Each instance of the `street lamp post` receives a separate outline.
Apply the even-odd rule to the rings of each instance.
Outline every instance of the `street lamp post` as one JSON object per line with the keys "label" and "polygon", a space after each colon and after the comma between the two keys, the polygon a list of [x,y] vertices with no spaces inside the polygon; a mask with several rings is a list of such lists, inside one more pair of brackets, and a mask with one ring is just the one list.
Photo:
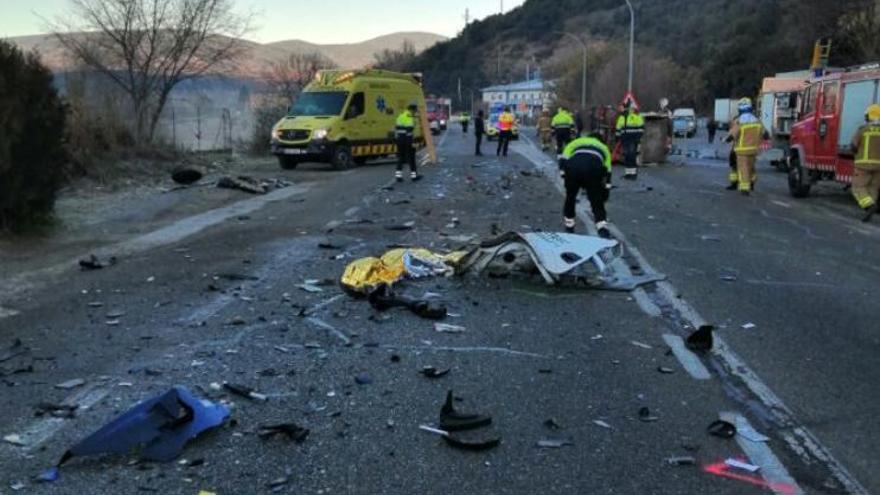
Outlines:
{"label": "street lamp post", "polygon": [[630,13],[630,31],[629,54],[628,86],[628,92],[632,93],[633,77],[634,53],[634,30],[635,22],[634,11],[630,0],[625,0],[625,1]]}
{"label": "street lamp post", "polygon": [[580,44],[582,48],[582,70],[581,93],[580,106],[582,112],[586,107],[586,90],[587,68],[587,51],[588,51],[586,43],[579,37],[571,33],[559,31],[559,33],[572,38]]}

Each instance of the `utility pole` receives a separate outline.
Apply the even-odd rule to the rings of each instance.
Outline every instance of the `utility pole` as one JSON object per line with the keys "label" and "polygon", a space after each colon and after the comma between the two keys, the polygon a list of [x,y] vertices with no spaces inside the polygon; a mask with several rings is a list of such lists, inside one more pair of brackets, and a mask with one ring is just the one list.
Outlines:
{"label": "utility pole", "polygon": [[464,20],[465,28],[466,28],[470,21],[469,11],[469,7],[465,9]]}
{"label": "utility pole", "polygon": [[625,1],[630,13],[630,31],[629,54],[628,86],[628,92],[632,93],[633,77],[634,53],[634,32],[635,20],[634,11],[630,0],[625,0]]}
{"label": "utility pole", "polygon": [[461,85],[461,79],[459,76],[458,81],[457,88],[458,100],[462,107],[464,106],[463,103]]}
{"label": "utility pole", "polygon": [[503,14],[504,12],[504,1],[502,0],[500,0],[500,13]]}

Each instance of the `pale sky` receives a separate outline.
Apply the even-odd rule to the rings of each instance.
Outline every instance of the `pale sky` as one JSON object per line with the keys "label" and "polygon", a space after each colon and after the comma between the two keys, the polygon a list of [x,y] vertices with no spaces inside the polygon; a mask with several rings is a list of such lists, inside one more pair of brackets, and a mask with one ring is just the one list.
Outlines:
{"label": "pale sky", "polygon": [[[465,9],[469,7],[471,18],[482,18],[499,12],[501,0],[235,0],[241,10],[253,9],[257,13],[254,32],[251,36],[254,41],[269,42],[290,39],[300,39],[320,44],[357,42],[397,31],[426,31],[452,37],[463,27]],[[63,14],[68,8],[69,0],[40,0],[27,2],[22,0],[0,0],[0,38],[43,33],[45,29],[42,17],[51,19]],[[503,0],[504,10],[508,11],[522,4],[524,0]]]}

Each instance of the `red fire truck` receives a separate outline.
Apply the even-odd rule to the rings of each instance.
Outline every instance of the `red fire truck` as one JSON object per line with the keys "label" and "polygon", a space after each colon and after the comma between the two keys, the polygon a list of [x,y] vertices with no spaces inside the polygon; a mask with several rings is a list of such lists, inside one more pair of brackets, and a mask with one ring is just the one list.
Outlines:
{"label": "red fire truck", "polygon": [[808,197],[812,185],[824,179],[849,184],[854,169],[852,139],[858,127],[864,123],[864,112],[870,104],[880,102],[878,87],[880,80],[880,65],[873,64],[841,70],[830,70],[821,76],[810,79],[800,104],[797,120],[791,131],[791,153],[789,157],[789,190],[793,197]]}
{"label": "red fire truck", "polygon": [[438,97],[430,94],[426,99],[427,117],[432,134],[436,134],[447,129],[451,106],[451,99]]}

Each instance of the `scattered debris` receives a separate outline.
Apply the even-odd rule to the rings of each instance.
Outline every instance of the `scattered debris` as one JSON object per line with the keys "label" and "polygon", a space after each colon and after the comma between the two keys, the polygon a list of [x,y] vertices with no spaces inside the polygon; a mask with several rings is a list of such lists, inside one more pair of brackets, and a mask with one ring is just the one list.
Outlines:
{"label": "scattered debris", "polygon": [[710,325],[701,325],[698,329],[690,334],[686,339],[685,344],[688,349],[699,352],[710,352],[713,346],[713,336],[714,326]]}
{"label": "scattered debris", "polygon": [[414,228],[416,221],[407,221],[407,222],[400,224],[385,225],[385,229],[391,231],[404,231],[411,230]]}
{"label": "scattered debris", "polygon": [[323,292],[323,289],[315,285],[320,281],[314,280],[307,280],[300,284],[294,286],[309,293],[316,293]]}
{"label": "scattered debris", "polygon": [[26,444],[18,434],[9,434],[3,437],[3,441],[10,444],[18,446],[25,446]]}
{"label": "scattered debris", "polygon": [[137,448],[140,458],[149,461],[168,462],[176,458],[181,454],[186,443],[204,431],[219,426],[229,418],[229,410],[226,406],[199,399],[183,386],[176,386],[163,394],[141,402],[65,452],[58,464],[60,466],[73,457],[111,453],[123,454],[131,452]]}
{"label": "scattered debris", "polygon": [[302,427],[294,423],[283,423],[281,424],[260,426],[257,431],[257,434],[260,438],[265,439],[279,435],[287,437],[288,440],[291,440],[297,443],[302,443],[310,433],[310,430]]}
{"label": "scattered debris", "polygon": [[189,165],[176,168],[172,173],[171,177],[174,182],[185,185],[189,185],[199,181],[203,178],[205,172],[203,168],[198,166]]}
{"label": "scattered debris", "polygon": [[265,395],[257,392],[252,388],[242,385],[224,382],[222,386],[226,390],[236,395],[253,400],[267,401],[268,397]]}
{"label": "scattered debris", "polygon": [[441,409],[440,418],[440,428],[449,431],[456,431],[469,430],[490,425],[492,420],[491,416],[468,413],[461,413],[455,410],[453,393],[450,389],[447,394],[446,401]]}
{"label": "scattered debris", "polygon": [[432,379],[439,378],[444,376],[450,372],[450,368],[445,369],[443,370],[439,370],[432,366],[424,366],[420,372],[424,376]]}
{"label": "scattered debris", "polygon": [[545,420],[543,424],[549,429],[554,431],[559,430],[562,428],[555,418],[550,418],[546,420]]}
{"label": "scattered debris", "polygon": [[42,483],[47,483],[54,482],[58,480],[60,475],[58,467],[52,467],[45,470],[33,478],[35,482]]}
{"label": "scattered debris", "polygon": [[462,259],[467,253],[463,251],[457,251],[442,256],[426,249],[414,248],[396,248],[388,251],[380,258],[370,257],[357,259],[348,264],[341,278],[340,282],[344,288],[357,294],[368,294],[382,284],[391,285],[405,278],[422,278],[432,276],[447,276],[456,273]]}
{"label": "scattered debris", "polygon": [[608,429],[612,429],[611,425],[610,425],[604,421],[600,420],[593,420],[592,422],[598,426]]}
{"label": "scattered debris", "polygon": [[653,349],[653,346],[647,344],[639,341],[633,341],[630,341],[631,344],[638,347],[645,349]]}
{"label": "scattered debris", "polygon": [[675,372],[675,370],[671,368],[662,366],[658,366],[657,371],[663,374],[671,374]]}
{"label": "scattered debris", "polygon": [[723,281],[729,282],[733,282],[737,281],[738,277],[736,275],[732,274],[726,274],[719,277]]}
{"label": "scattered debris", "polygon": [[756,328],[756,325],[753,323],[749,322],[742,325],[741,326],[742,329],[747,329],[745,330]]}
{"label": "scattered debris", "polygon": [[729,422],[722,420],[714,420],[707,428],[708,433],[714,436],[727,439],[734,437],[736,435],[737,431],[736,427]]}
{"label": "scattered debris", "polygon": [[83,379],[77,378],[78,379],[73,379],[62,382],[55,385],[56,388],[68,390],[84,385],[87,382]]}
{"label": "scattered debris", "polygon": [[691,456],[673,456],[675,457],[670,457],[665,460],[666,464],[673,466],[695,465],[696,459]]}
{"label": "scattered debris", "polygon": [[0,352],[0,362],[4,362],[20,355],[27,353],[29,350],[29,348],[23,345],[21,340],[18,338],[16,338],[11,345],[7,348]]}
{"label": "scattered debris", "polygon": [[466,331],[465,327],[457,325],[435,322],[433,326],[435,331],[445,333],[462,333]]}
{"label": "scattered debris", "polygon": [[79,265],[82,270],[96,270],[111,266],[115,264],[117,260],[115,256],[112,256],[104,260],[98,258],[95,254],[92,254],[87,258],[79,260]]}
{"label": "scattered debris", "polygon": [[222,176],[217,182],[217,187],[220,188],[236,189],[255,194],[265,194],[268,190],[267,185],[256,179],[249,176],[240,175],[235,177],[231,176]]}
{"label": "scattered debris", "polygon": [[289,477],[283,477],[277,478],[267,483],[265,487],[272,489],[276,489],[289,483]]}
{"label": "scattered debris", "polygon": [[35,415],[39,417],[46,415],[57,418],[67,419],[71,419],[75,417],[75,412],[79,406],[74,404],[73,405],[67,404],[57,404],[45,402],[42,402],[38,404],[37,403]]}
{"label": "scattered debris", "polygon": [[565,446],[569,446],[573,445],[573,441],[562,439],[540,439],[536,444],[537,447],[542,448],[560,448]]}
{"label": "scattered debris", "polygon": [[641,407],[638,412],[638,416],[640,421],[645,422],[655,422],[659,420],[659,417],[652,415],[650,409],[647,407]]}
{"label": "scattered debris", "polygon": [[749,472],[754,473],[760,470],[760,466],[755,465],[745,462],[739,460],[734,458],[728,458],[723,462],[728,466],[735,468],[744,470]]}
{"label": "scattered debris", "polygon": [[360,374],[356,375],[354,379],[357,384],[362,385],[367,385],[372,383],[373,379],[366,373],[358,373]]}
{"label": "scattered debris", "polygon": [[18,482],[14,482],[10,484],[10,488],[14,491],[18,491],[26,487],[26,485],[19,481]]}
{"label": "scattered debris", "polygon": [[721,237],[713,235],[701,235],[700,238],[703,241],[721,242],[722,241]]}
{"label": "scattered debris", "polygon": [[425,300],[419,300],[396,294],[393,289],[389,284],[381,283],[368,294],[368,301],[373,308],[379,311],[384,311],[393,307],[405,307],[417,315],[427,319],[443,319],[447,314],[447,308],[440,304]]}

